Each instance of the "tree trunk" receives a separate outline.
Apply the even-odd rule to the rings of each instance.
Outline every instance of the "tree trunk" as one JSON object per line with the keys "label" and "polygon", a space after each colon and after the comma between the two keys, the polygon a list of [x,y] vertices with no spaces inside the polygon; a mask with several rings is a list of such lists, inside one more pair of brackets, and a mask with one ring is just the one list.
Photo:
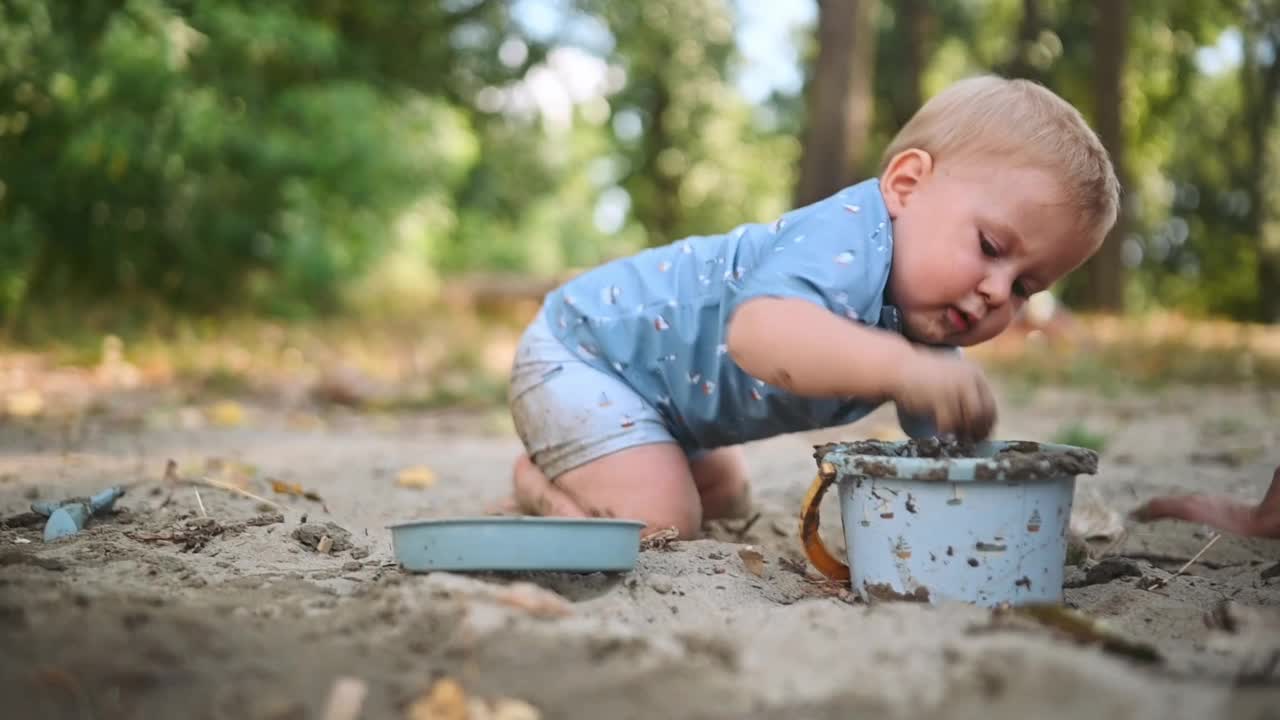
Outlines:
{"label": "tree trunk", "polygon": [[1044,15],[1039,0],[1023,0],[1023,12],[1018,32],[1018,37],[1013,55],[1001,70],[1002,74],[1011,77],[1043,81],[1042,73],[1030,60],[1031,49],[1037,43],[1045,24]]}
{"label": "tree trunk", "polygon": [[796,205],[805,205],[821,199],[854,182],[856,173],[862,168],[872,117],[872,85],[876,31],[875,22],[878,0],[820,0],[817,29],[818,51],[808,90],[807,122],[795,199]]}
{"label": "tree trunk", "polygon": [[922,81],[926,60],[928,56],[929,32],[932,11],[928,3],[923,0],[901,0],[898,5],[898,21],[902,29],[901,37],[904,44],[903,76],[904,88],[894,116],[898,128],[906,124],[923,103]]}
{"label": "tree trunk", "polygon": [[679,178],[665,173],[658,160],[663,151],[674,145],[667,123],[667,112],[671,104],[671,95],[664,73],[659,73],[654,79],[653,95],[647,109],[650,116],[643,137],[644,168],[654,184],[650,196],[637,198],[637,216],[647,218],[648,244],[654,246],[665,244],[677,239],[682,219],[682,212],[679,200]]}
{"label": "tree trunk", "polygon": [[[1129,0],[1095,0],[1094,61],[1095,122],[1097,131],[1112,160],[1122,188],[1128,187],[1122,110],[1124,100],[1123,77],[1126,65],[1127,41],[1130,13]],[[1082,304],[1097,310],[1123,312],[1125,301],[1125,270],[1123,252],[1123,243],[1127,228],[1128,204],[1123,195],[1118,220],[1100,250],[1084,267],[1086,289]]]}
{"label": "tree trunk", "polygon": [[1257,279],[1261,319],[1268,322],[1280,322],[1280,238],[1269,232],[1267,194],[1271,155],[1268,143],[1276,113],[1276,105],[1280,100],[1280,33],[1263,22],[1259,22],[1263,26],[1257,42],[1270,44],[1270,61],[1264,65],[1255,59],[1266,54],[1257,52],[1249,34],[1245,35],[1245,61],[1242,66],[1244,112],[1247,119],[1251,161],[1246,172],[1247,193],[1249,200],[1248,226],[1258,243]]}

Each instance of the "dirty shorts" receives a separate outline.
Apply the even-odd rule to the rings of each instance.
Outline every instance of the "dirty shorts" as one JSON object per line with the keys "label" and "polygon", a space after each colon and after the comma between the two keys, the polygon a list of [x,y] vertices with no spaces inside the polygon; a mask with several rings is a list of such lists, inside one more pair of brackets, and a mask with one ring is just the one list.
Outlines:
{"label": "dirty shorts", "polygon": [[667,427],[661,414],[624,382],[589,365],[576,357],[554,335],[541,312],[524,334],[515,353],[509,389],[509,403],[515,427],[532,461],[551,480],[565,472],[611,453],[641,445],[664,442],[677,442]]}

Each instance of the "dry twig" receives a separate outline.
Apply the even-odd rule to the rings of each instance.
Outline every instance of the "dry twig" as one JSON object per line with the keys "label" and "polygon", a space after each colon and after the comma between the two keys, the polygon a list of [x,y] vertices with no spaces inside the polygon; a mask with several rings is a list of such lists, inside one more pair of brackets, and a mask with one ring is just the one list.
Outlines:
{"label": "dry twig", "polygon": [[164,478],[165,483],[178,484],[185,484],[212,488],[221,490],[242,496],[270,506],[282,512],[287,508],[271,500],[235,486],[221,481],[205,477],[197,478],[184,478],[177,473],[177,463],[171,459],[167,463]]}
{"label": "dry twig", "polygon": [[1215,534],[1202,548],[1183,565],[1170,576],[1167,578],[1157,580],[1145,589],[1152,590],[1158,589],[1166,585],[1171,581],[1182,574],[1206,552],[1221,538],[1221,534]]}

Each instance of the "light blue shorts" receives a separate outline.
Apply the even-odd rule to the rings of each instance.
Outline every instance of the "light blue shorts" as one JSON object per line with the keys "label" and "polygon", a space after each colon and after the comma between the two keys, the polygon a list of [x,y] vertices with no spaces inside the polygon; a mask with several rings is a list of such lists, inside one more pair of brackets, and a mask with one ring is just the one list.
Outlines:
{"label": "light blue shorts", "polygon": [[511,374],[508,399],[516,431],[532,461],[551,480],[565,472],[606,455],[636,446],[657,443],[677,443],[659,412],[624,382],[589,365],[576,357],[552,333],[541,312],[523,335],[516,351]]}

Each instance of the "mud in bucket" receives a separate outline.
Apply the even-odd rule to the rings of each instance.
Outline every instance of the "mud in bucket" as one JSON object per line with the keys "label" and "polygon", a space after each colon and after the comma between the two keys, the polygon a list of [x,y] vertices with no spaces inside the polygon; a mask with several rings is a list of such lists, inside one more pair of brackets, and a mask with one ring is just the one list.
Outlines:
{"label": "mud in bucket", "polygon": [[[827,577],[849,584],[865,600],[963,601],[985,606],[1061,603],[1068,530],[1077,475],[1097,473],[1097,454],[1087,449],[1065,445],[1011,441],[972,443],[911,440],[898,442],[868,441],[822,445],[815,449],[819,470],[801,511],[801,535],[808,560]],[[831,484],[837,485],[847,551],[847,562],[832,556],[818,534],[820,502]]]}

